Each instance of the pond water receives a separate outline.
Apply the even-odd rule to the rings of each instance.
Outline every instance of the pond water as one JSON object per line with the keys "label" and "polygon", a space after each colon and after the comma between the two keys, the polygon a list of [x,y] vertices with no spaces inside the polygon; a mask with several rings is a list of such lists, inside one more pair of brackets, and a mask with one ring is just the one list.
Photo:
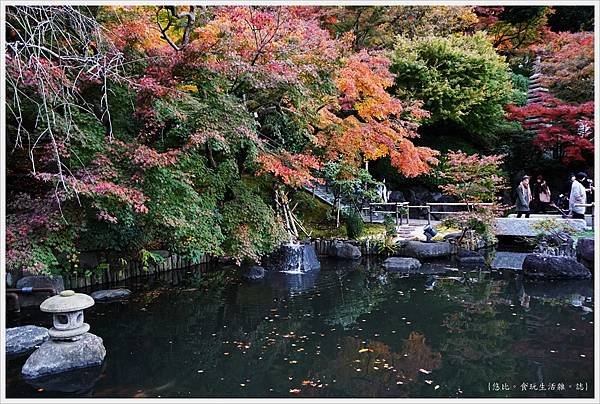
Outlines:
{"label": "pond water", "polygon": [[[229,266],[208,272],[193,268],[126,283],[135,292],[128,301],[96,305],[85,313],[94,334],[102,337],[108,354],[102,367],[30,385],[18,375],[26,357],[7,360],[7,396],[14,397],[260,397],[593,397],[593,281],[560,282],[545,284],[527,283],[513,273],[460,269],[451,261],[426,264],[417,275],[384,274],[379,261],[363,259],[360,263],[322,260],[322,270],[300,275],[271,273],[266,279],[252,283],[242,281],[237,270]],[[51,327],[51,318],[36,311],[24,310],[20,315],[8,317],[8,326],[34,324]]]}

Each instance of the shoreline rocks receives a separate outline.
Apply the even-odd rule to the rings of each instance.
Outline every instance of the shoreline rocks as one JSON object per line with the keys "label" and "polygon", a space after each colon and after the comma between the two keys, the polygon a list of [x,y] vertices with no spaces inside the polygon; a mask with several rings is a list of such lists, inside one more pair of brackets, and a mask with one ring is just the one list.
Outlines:
{"label": "shoreline rocks", "polygon": [[590,271],[580,263],[573,258],[562,256],[556,256],[541,254],[530,254],[525,257],[523,264],[523,272],[525,276],[531,279],[590,279],[592,275]]}
{"label": "shoreline rocks", "polygon": [[415,258],[397,257],[389,257],[384,261],[383,266],[387,271],[396,272],[407,272],[414,271],[418,270],[421,266],[421,262]]}
{"label": "shoreline rocks", "polygon": [[28,353],[38,347],[50,338],[47,328],[30,325],[11,328],[6,329],[6,353],[8,357],[13,357]]}
{"label": "shoreline rocks", "polygon": [[[64,290],[64,282],[62,276],[52,276],[35,275],[31,276],[26,276],[19,279],[16,283],[15,287],[19,289],[26,287],[35,288],[50,288],[55,290],[54,294],[58,294]],[[19,294],[19,306],[24,307],[39,306],[45,299],[53,295],[53,293],[47,292],[45,293],[37,293]]]}
{"label": "shoreline rocks", "polygon": [[360,249],[356,246],[347,242],[339,241],[334,241],[329,247],[327,252],[328,256],[333,257],[348,259],[358,259],[362,256]]}
{"label": "shoreline rocks", "polygon": [[113,289],[101,290],[93,292],[90,295],[95,301],[100,302],[106,302],[128,298],[131,294],[131,291],[128,289],[118,288],[120,289]]}
{"label": "shoreline rocks", "polygon": [[453,251],[452,243],[446,242],[431,242],[409,241],[404,244],[399,255],[420,259],[425,258],[433,258],[446,257],[452,255]]}
{"label": "shoreline rocks", "polygon": [[576,249],[576,255],[578,260],[585,266],[589,269],[593,269],[594,265],[594,255],[595,251],[594,242],[594,238],[581,238],[577,240]]}

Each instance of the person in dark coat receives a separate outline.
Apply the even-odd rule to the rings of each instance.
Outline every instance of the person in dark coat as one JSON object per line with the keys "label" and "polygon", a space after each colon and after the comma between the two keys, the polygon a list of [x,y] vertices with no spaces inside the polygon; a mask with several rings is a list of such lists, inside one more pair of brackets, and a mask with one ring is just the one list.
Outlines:
{"label": "person in dark coat", "polygon": [[530,212],[530,204],[532,200],[532,194],[529,185],[529,176],[524,176],[521,181],[517,188],[517,199],[516,204],[517,214],[517,218],[520,218],[524,213],[525,218],[529,218]]}
{"label": "person in dark coat", "polygon": [[551,192],[546,182],[540,174],[536,178],[536,182],[534,186],[533,194],[533,198],[535,210],[534,209],[535,213],[546,213],[550,205],[551,201]]}

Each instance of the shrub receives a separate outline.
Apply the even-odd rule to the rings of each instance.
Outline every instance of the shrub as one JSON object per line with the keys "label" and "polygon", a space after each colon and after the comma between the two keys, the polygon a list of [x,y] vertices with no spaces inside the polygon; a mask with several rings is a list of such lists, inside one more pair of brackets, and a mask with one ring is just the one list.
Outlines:
{"label": "shrub", "polygon": [[363,234],[364,230],[364,223],[361,216],[357,210],[353,210],[349,212],[346,222],[346,230],[348,238],[355,239],[359,237]]}
{"label": "shrub", "polygon": [[386,237],[394,237],[397,235],[397,231],[395,219],[392,216],[386,215],[384,219],[384,225],[385,229]]}

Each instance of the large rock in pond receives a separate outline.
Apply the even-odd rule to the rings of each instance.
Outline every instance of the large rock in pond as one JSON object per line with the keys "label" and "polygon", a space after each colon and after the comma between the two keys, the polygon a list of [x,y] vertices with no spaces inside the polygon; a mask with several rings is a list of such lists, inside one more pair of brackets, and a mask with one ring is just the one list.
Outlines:
{"label": "large rock in pond", "polygon": [[47,328],[29,325],[19,327],[9,328],[6,331],[6,353],[8,357],[24,354],[33,350],[49,339],[48,329]]}
{"label": "large rock in pond", "polygon": [[523,264],[523,271],[525,276],[532,279],[587,279],[591,278],[591,272],[581,264],[571,257],[547,255],[541,254],[530,254],[525,257]]}
{"label": "large rock in pond", "polygon": [[245,269],[243,273],[242,274],[242,278],[249,281],[253,281],[263,279],[265,276],[265,269],[262,267],[257,265],[253,265]]}
{"label": "large rock in pond", "polygon": [[578,260],[588,268],[592,269],[594,265],[594,238],[581,238],[577,240],[576,249],[576,255]]}
{"label": "large rock in pond", "polygon": [[73,370],[101,365],[106,355],[106,351],[101,338],[93,334],[84,333],[78,341],[63,341],[49,340],[42,344],[26,361],[22,369],[22,374],[25,379],[33,379],[48,375],[61,373]]}
{"label": "large rock in pond", "polygon": [[409,257],[418,258],[433,258],[450,256],[453,250],[452,245],[448,242],[430,242],[412,241],[408,241],[402,249],[401,254]]}
{"label": "large rock in pond", "polygon": [[277,251],[266,258],[263,263],[264,268],[268,270],[288,272],[305,272],[320,268],[320,263],[317,258],[314,245],[310,244],[303,244],[285,243]]}
{"label": "large rock in pond", "polygon": [[387,271],[396,272],[409,272],[418,270],[421,266],[421,262],[414,258],[396,257],[389,257],[384,261],[383,266]]}
{"label": "large rock in pond", "polygon": [[23,288],[47,288],[54,289],[55,293],[47,292],[25,293],[19,293],[19,303],[21,307],[39,306],[45,299],[61,292],[64,290],[64,284],[62,276],[43,276],[39,275],[37,276],[26,276],[19,279],[16,284],[16,288],[22,289]]}
{"label": "large rock in pond", "polygon": [[129,297],[131,295],[131,291],[128,289],[118,288],[120,289],[115,289],[101,290],[93,292],[90,295],[95,301],[100,302],[105,302],[124,299]]}
{"label": "large rock in pond", "polygon": [[336,241],[331,243],[329,247],[327,252],[329,256],[334,257],[348,259],[357,259],[361,257],[361,253],[360,249],[356,246],[352,244],[345,242],[340,241]]}

